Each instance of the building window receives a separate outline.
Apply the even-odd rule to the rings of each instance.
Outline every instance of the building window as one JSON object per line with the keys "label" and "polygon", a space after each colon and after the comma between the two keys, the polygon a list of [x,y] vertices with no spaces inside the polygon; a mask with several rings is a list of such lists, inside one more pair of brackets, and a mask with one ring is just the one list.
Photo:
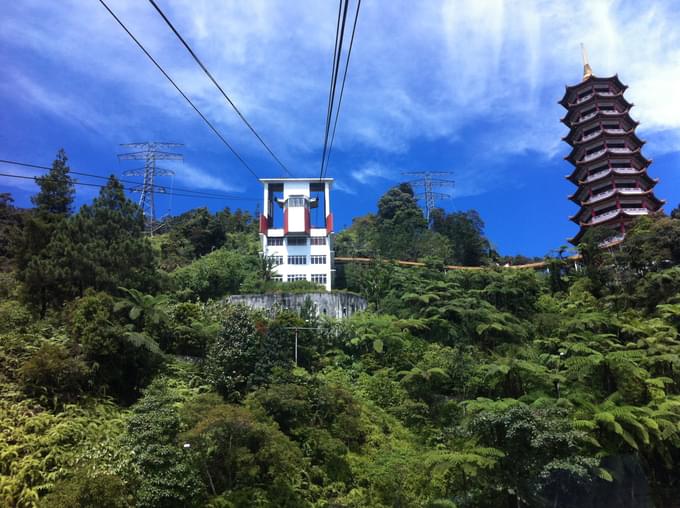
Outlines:
{"label": "building window", "polygon": [[322,284],[325,285],[327,282],[327,275],[325,274],[312,274],[311,277],[311,281],[318,284]]}
{"label": "building window", "polygon": [[288,256],[288,264],[291,265],[303,265],[307,264],[307,259],[305,255],[292,255]]}
{"label": "building window", "polygon": [[311,237],[311,245],[326,245],[326,237]]}
{"label": "building window", "polygon": [[314,255],[310,256],[310,263],[319,265],[317,264],[325,265],[326,263],[326,255]]}
{"label": "building window", "polygon": [[307,238],[305,237],[288,237],[287,240],[288,246],[306,246],[307,244]]}
{"label": "building window", "polygon": [[304,207],[306,204],[306,198],[304,197],[289,197],[287,200],[287,206],[288,208],[297,207]]}
{"label": "building window", "polygon": [[283,277],[280,275],[272,275],[271,278],[271,280],[277,282],[281,282],[283,281]]}
{"label": "building window", "polygon": [[305,274],[291,274],[287,276],[287,281],[289,282],[302,281],[307,280],[307,278]]}
{"label": "building window", "polygon": [[267,245],[272,246],[282,246],[283,244],[283,238],[281,237],[268,237],[267,240]]}
{"label": "building window", "polygon": [[275,265],[282,265],[284,264],[284,260],[283,256],[269,256],[269,257]]}

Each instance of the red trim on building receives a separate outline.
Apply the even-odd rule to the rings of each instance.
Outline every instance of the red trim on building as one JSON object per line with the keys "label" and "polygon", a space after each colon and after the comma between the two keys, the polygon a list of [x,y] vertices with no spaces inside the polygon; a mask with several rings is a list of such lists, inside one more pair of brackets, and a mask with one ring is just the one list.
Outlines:
{"label": "red trim on building", "polygon": [[310,212],[309,208],[305,208],[304,212],[304,220],[305,224],[304,225],[304,229],[306,234],[310,234],[311,223],[310,218]]}
{"label": "red trim on building", "polygon": [[283,214],[284,218],[283,222],[284,228],[284,235],[288,234],[288,211],[287,206],[284,210]]}
{"label": "red trim on building", "polygon": [[260,215],[259,226],[259,232],[266,235],[268,228],[269,222],[267,217],[263,215]]}
{"label": "red trim on building", "polygon": [[333,232],[333,215],[331,212],[326,218],[326,228],[327,234],[329,234]]}

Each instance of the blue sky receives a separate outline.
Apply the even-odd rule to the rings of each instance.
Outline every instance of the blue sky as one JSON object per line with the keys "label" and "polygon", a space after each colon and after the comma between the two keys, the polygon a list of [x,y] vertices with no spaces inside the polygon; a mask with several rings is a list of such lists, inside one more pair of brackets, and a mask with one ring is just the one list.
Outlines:
{"label": "blue sky", "polygon": [[[574,188],[564,178],[571,166],[562,159],[569,147],[559,140],[567,131],[559,121],[565,111],[557,104],[567,84],[577,83],[581,77],[580,42],[586,43],[595,75],[617,74],[630,86],[626,97],[635,104],[632,114],[640,122],[639,135],[648,141],[643,153],[654,160],[649,173],[661,179],[656,195],[668,201],[667,210],[680,203],[680,2],[554,1],[363,1],[338,130],[328,173],[338,181],[332,197],[336,228],[350,224],[352,218],[374,210],[380,194],[402,179],[402,171],[452,171],[456,184],[452,199],[440,203],[448,210],[477,209],[485,221],[487,234],[502,254],[542,255],[564,243],[577,229],[567,218],[577,209],[567,198]],[[168,164],[176,171],[175,186],[236,194],[243,199],[224,201],[158,197],[157,209],[177,213],[196,206],[254,208],[261,194],[258,182],[240,165],[126,35],[98,2],[81,0],[22,0],[5,4],[0,22],[0,158],[50,165],[58,148],[65,147],[73,169],[105,175],[134,167],[132,163],[116,161],[120,143],[148,140],[184,142],[185,163]],[[164,10],[253,125],[296,176],[318,176],[338,3],[312,0],[227,2],[158,0]],[[280,176],[280,169],[241,122],[146,1],[109,0],[109,4],[261,177]],[[0,177],[0,189],[14,193],[18,205],[29,206],[33,183]],[[90,201],[95,192],[80,186],[78,204]],[[37,174],[4,165],[0,172]]]}

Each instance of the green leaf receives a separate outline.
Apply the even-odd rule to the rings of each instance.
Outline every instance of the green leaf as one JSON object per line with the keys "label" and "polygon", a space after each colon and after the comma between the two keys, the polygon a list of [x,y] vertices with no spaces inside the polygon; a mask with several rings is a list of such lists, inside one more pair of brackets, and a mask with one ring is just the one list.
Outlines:
{"label": "green leaf", "polygon": [[382,340],[380,339],[375,339],[373,342],[373,347],[374,351],[378,353],[382,353],[383,351],[384,345]]}

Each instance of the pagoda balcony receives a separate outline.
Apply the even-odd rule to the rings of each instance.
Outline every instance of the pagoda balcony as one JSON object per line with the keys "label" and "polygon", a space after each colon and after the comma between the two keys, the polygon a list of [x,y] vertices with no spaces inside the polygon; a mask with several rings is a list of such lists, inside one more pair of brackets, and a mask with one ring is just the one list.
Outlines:
{"label": "pagoda balcony", "polygon": [[606,149],[602,149],[598,151],[585,156],[582,160],[582,162],[587,162],[593,160],[597,158],[607,151]]}
{"label": "pagoda balcony", "polygon": [[624,129],[619,128],[617,129],[602,129],[597,131],[581,137],[578,142],[583,143],[595,138],[599,136],[603,133],[607,134],[616,135],[627,134],[625,133],[629,132]]}
{"label": "pagoda balcony", "polygon": [[615,153],[623,153],[628,154],[633,153],[631,149],[627,147],[623,148],[609,147],[587,155],[581,160],[577,163],[586,163],[595,159],[601,156],[606,152]]}
{"label": "pagoda balcony", "polygon": [[611,189],[591,196],[585,203],[589,203],[600,200],[600,199],[611,196],[617,191],[615,189]]}
{"label": "pagoda balcony", "polygon": [[[594,95],[591,93],[583,97],[577,99],[575,103],[572,104],[576,105],[582,103],[590,99]],[[571,107],[571,104],[570,105]]]}
{"label": "pagoda balcony", "polygon": [[635,215],[646,215],[650,212],[648,208],[622,208],[622,211],[626,213],[626,214]]}
{"label": "pagoda balcony", "polygon": [[605,221],[616,216],[620,213],[621,209],[615,209],[591,218],[586,224],[592,225],[600,223]]}
{"label": "pagoda balcony", "polygon": [[580,117],[578,121],[581,122],[583,122],[592,118],[596,116],[598,112],[596,111]]}
{"label": "pagoda balcony", "polygon": [[586,136],[583,136],[580,141],[583,142],[587,141],[594,138],[598,137],[602,132],[600,129],[599,131],[592,133]]}
{"label": "pagoda balcony", "polygon": [[646,208],[622,208],[609,211],[591,218],[589,221],[584,223],[590,225],[595,225],[606,221],[612,218],[617,216],[620,212],[624,212],[628,215],[647,215],[650,211]]}
{"label": "pagoda balcony", "polygon": [[581,204],[586,205],[605,199],[614,195],[617,191],[622,194],[627,194],[632,195],[637,194],[641,194],[645,192],[642,188],[616,188],[601,192],[593,195],[587,200]]}
{"label": "pagoda balcony", "polygon": [[607,169],[603,170],[596,173],[594,173],[588,176],[583,182],[586,183],[597,180],[598,179],[604,176],[605,176],[611,172],[611,169]]}
{"label": "pagoda balcony", "polygon": [[613,236],[599,243],[598,245],[600,248],[604,248],[611,247],[618,244],[618,243],[622,242],[626,235],[622,234],[618,234],[618,235]]}

